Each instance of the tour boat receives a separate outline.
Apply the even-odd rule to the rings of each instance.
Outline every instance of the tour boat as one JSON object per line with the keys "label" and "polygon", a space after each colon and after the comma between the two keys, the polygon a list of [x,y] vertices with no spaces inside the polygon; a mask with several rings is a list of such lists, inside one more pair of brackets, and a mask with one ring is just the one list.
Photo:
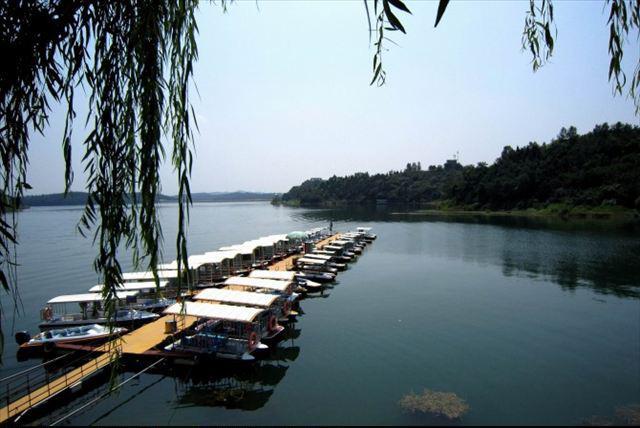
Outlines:
{"label": "tour boat", "polygon": [[106,326],[95,324],[59,329],[52,329],[36,334],[32,339],[28,332],[24,331],[16,333],[15,338],[19,346],[19,352],[23,353],[45,349],[49,346],[58,343],[77,343],[90,342],[93,344],[97,344],[109,338],[123,334],[127,332],[127,328],[115,327],[111,330]]}
{"label": "tour boat", "polygon": [[285,322],[291,317],[297,315],[293,308],[295,301],[301,296],[294,292],[295,285],[295,281],[289,280],[279,280],[249,277],[239,277],[235,276],[226,280],[223,285],[225,289],[233,289],[243,291],[252,291],[262,293],[276,294],[281,298],[280,302],[282,308],[279,320]]}
{"label": "tour boat", "polygon": [[337,263],[333,260],[333,256],[315,253],[311,253],[305,254],[304,258],[308,258],[321,260],[326,262],[326,266],[337,269],[337,270],[342,271],[346,269],[346,264],[341,263]]}
{"label": "tour boat", "polygon": [[204,320],[195,329],[194,334],[186,335],[165,347],[165,351],[178,351],[211,356],[216,358],[247,362],[255,360],[255,356],[250,355],[256,351],[268,349],[268,346],[261,343],[260,329],[255,320],[265,311],[263,309],[219,304],[196,302],[186,302],[173,305],[166,309],[163,313],[178,315],[186,314]]}
{"label": "tour boat", "polygon": [[317,292],[321,291],[324,287],[323,284],[313,281],[307,279],[299,278],[298,278],[296,282],[308,292]]}
{"label": "tour boat", "polygon": [[[42,323],[38,324],[42,330],[56,328],[95,324],[106,324],[108,320],[102,305],[103,296],[99,293],[85,293],[81,294],[58,296],[48,301],[46,306],[41,311]],[[137,295],[138,291],[118,291],[115,296],[119,307],[114,314],[113,322],[117,325],[139,325],[158,318],[159,314],[133,309],[126,306],[127,300]]]}
{"label": "tour boat", "polygon": [[249,275],[250,278],[255,278],[272,279],[286,281],[296,281],[298,285],[302,287],[304,291],[308,292],[319,291],[323,288],[322,284],[312,281],[309,279],[301,278],[297,277],[297,273],[293,271],[281,271],[259,270],[254,270]]}
{"label": "tour boat", "polygon": [[286,303],[282,297],[276,294],[251,292],[226,289],[221,289],[211,288],[202,291],[194,296],[194,301],[214,302],[227,305],[236,305],[246,307],[255,307],[264,309],[264,312],[256,318],[256,322],[259,326],[262,339],[267,340],[275,339],[285,328],[278,324],[278,319],[290,315],[285,310]]}
{"label": "tour boat", "polygon": [[357,227],[356,231],[363,233],[364,235],[364,239],[370,241],[374,241],[377,237],[377,235],[370,233],[368,232],[370,232],[372,228],[370,227]]}
{"label": "tour boat", "polygon": [[[168,290],[169,281],[161,281],[157,284],[153,281],[148,281],[144,282],[125,282],[117,287],[118,291],[137,291],[137,294],[127,297],[127,307],[138,310],[153,312],[160,312],[172,304],[177,303],[175,298],[158,297],[158,292],[175,295],[175,289]],[[93,293],[101,293],[103,285],[99,284],[88,290]]]}
{"label": "tour boat", "polygon": [[303,280],[309,280],[318,282],[322,283],[335,281],[336,275],[331,273],[325,272],[307,272],[298,271],[296,274],[296,278],[298,281]]}

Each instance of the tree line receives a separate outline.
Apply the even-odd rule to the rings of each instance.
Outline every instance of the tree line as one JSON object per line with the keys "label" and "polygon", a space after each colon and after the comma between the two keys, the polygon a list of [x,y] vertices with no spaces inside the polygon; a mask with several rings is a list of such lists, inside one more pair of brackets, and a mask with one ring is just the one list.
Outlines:
{"label": "tree line", "polygon": [[640,126],[618,123],[611,125],[605,123],[597,126],[590,132],[579,136],[575,127],[562,128],[557,137],[548,143],[532,142],[523,147],[506,146],[498,159],[490,165],[483,163],[463,166],[455,160],[449,160],[443,165],[429,167],[424,171],[419,163],[410,163],[402,170],[379,174],[358,173],[344,177],[334,176],[328,179],[313,178],[306,181],[273,200],[275,204],[310,206],[330,206],[348,204],[386,203],[415,204],[432,203],[474,210],[503,210],[541,208],[554,203],[561,203],[573,206],[596,206],[607,205],[640,209]]}

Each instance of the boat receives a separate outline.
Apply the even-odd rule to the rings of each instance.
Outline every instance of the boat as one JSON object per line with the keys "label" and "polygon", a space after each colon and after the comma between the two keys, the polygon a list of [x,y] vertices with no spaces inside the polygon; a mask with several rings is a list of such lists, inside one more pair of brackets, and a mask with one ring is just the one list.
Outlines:
{"label": "boat", "polygon": [[339,262],[349,262],[353,261],[353,257],[342,255],[341,255],[335,250],[332,251],[328,249],[327,250],[325,246],[322,250],[315,249],[312,254],[328,255],[332,257],[334,261]]}
{"label": "boat", "polygon": [[298,271],[296,274],[296,278],[298,281],[303,280],[309,280],[322,283],[331,282],[335,280],[336,275],[331,273],[325,272],[309,272]]}
{"label": "boat", "polygon": [[314,258],[303,257],[296,260],[296,263],[299,269],[303,271],[320,272],[326,272],[336,274],[339,269],[329,266],[327,261]]}
{"label": "boat", "polygon": [[377,239],[377,235],[370,233],[368,232],[370,232],[372,228],[370,227],[357,227],[356,231],[363,233],[364,235],[364,239],[370,241]]}
{"label": "boat", "polygon": [[300,278],[298,278],[296,282],[308,292],[317,292],[322,291],[323,288],[324,290],[324,285],[318,282],[313,281],[308,279]]}
{"label": "boat", "polygon": [[250,278],[258,278],[291,281],[295,281],[302,288],[304,292],[309,292],[320,291],[324,288],[322,284],[312,281],[313,280],[298,277],[296,272],[292,271],[280,271],[258,270],[254,270],[249,275]]}
{"label": "boat", "polygon": [[[95,324],[106,324],[108,320],[102,305],[103,296],[99,293],[83,293],[85,294],[63,295],[50,299],[40,313],[42,321],[39,326],[42,330],[56,328]],[[128,307],[127,300],[134,302],[138,291],[117,291],[116,298],[118,307],[115,312],[113,322],[117,325],[140,325],[158,318],[157,314]]]}
{"label": "boat", "polygon": [[323,249],[334,251],[341,256],[345,257],[347,260],[345,261],[352,261],[356,258],[356,254],[354,252],[347,250],[345,246],[341,245],[334,245],[335,241],[328,245],[322,248],[325,248]]}
{"label": "boat", "polygon": [[297,315],[293,309],[294,304],[300,295],[294,292],[295,285],[295,281],[245,277],[236,277],[228,278],[223,284],[224,288],[229,289],[234,289],[242,291],[251,291],[274,294],[278,295],[282,297],[282,316],[279,318],[284,322],[289,317]]}
{"label": "boat", "polygon": [[271,340],[276,338],[285,328],[278,324],[278,319],[288,315],[288,312],[285,316],[285,299],[275,294],[250,292],[226,289],[219,289],[212,288],[201,291],[193,297],[195,301],[214,302],[227,305],[237,305],[251,307],[255,307],[264,309],[264,313],[259,316],[256,321],[260,327],[261,337],[265,340]]}
{"label": "boat", "polygon": [[[127,298],[128,307],[135,310],[154,312],[160,312],[172,304],[176,303],[176,299],[172,298],[160,297],[158,291],[163,294],[168,291],[169,294],[175,295],[175,290],[167,290],[170,281],[161,281],[157,284],[153,281],[129,282],[121,284],[118,288],[119,291],[137,291],[138,293]],[[98,293],[102,291],[103,285],[99,284],[89,289],[90,292]]]}
{"label": "boat", "polygon": [[261,270],[255,270],[249,273],[249,278],[257,278],[277,280],[291,281],[295,280],[295,273],[292,271],[283,271]]}
{"label": "boat", "polygon": [[28,332],[23,331],[16,333],[15,338],[19,346],[18,352],[22,354],[27,353],[31,353],[45,350],[50,346],[60,343],[79,343],[90,342],[95,345],[104,341],[112,337],[122,335],[128,331],[126,328],[116,327],[110,330],[109,327],[97,324],[88,325],[58,329],[53,329],[38,333],[32,339]]}
{"label": "boat", "polygon": [[304,258],[309,258],[321,260],[326,262],[326,266],[337,269],[338,271],[342,271],[346,269],[346,264],[342,263],[337,263],[333,261],[334,257],[329,255],[319,254],[313,252],[311,253],[305,254]]}
{"label": "boat", "polygon": [[260,329],[256,321],[264,311],[264,309],[189,301],[175,304],[165,310],[163,314],[170,314],[179,315],[184,314],[196,317],[202,321],[192,332],[175,341],[164,348],[168,352],[184,352],[202,355],[208,355],[216,358],[247,362],[256,360],[252,353],[261,350],[269,349],[267,345],[261,343]]}

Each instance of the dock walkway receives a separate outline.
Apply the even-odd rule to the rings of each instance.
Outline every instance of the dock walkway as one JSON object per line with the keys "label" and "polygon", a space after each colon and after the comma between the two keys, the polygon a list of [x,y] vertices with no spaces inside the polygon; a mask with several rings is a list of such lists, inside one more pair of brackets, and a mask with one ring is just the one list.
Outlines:
{"label": "dock walkway", "polygon": [[[169,336],[187,329],[197,321],[196,317],[185,315],[180,316],[166,315],[129,333],[107,343],[95,349],[101,355],[32,391],[28,390],[27,394],[0,409],[0,425],[18,416],[31,408],[43,403],[58,394],[81,383],[85,379],[95,374],[112,363],[117,354],[142,355],[164,341]],[[270,270],[288,270],[292,268],[299,255],[292,255],[269,267]],[[177,331],[169,334],[165,333],[165,322],[175,320],[177,324]],[[317,248],[321,248],[339,237],[339,234],[335,234],[315,244]]]}
{"label": "dock walkway", "polygon": [[[295,260],[302,255],[292,255],[272,265],[267,269],[271,270],[280,271],[284,271],[291,270],[295,265]],[[326,245],[335,240],[339,238],[340,234],[335,234],[316,243],[316,248],[321,249]]]}
{"label": "dock walkway", "polygon": [[[93,352],[100,352],[99,356],[61,376],[32,391],[28,391],[26,395],[12,402],[0,409],[0,423],[3,423],[19,415],[25,411],[42,403],[62,392],[72,387],[110,365],[117,353],[139,355],[143,354],[162,342],[169,336],[176,333],[165,334],[165,322],[174,320],[174,315],[166,315],[129,333],[96,348]],[[177,332],[183,331],[195,323],[198,318],[186,315],[188,316],[176,316]]]}

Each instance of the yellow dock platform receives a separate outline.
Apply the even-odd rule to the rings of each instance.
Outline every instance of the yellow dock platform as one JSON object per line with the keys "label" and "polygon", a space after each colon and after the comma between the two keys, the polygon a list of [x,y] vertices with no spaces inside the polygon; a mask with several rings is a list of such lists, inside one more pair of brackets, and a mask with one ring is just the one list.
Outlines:
{"label": "yellow dock platform", "polygon": [[[187,329],[197,321],[197,317],[166,315],[119,338],[111,341],[95,349],[100,355],[79,367],[72,370],[63,376],[59,377],[36,389],[6,406],[0,409],[0,424],[6,422],[19,415],[25,411],[46,401],[50,398],[79,383],[84,379],[94,374],[111,364],[117,353],[126,354],[142,355],[164,341],[168,336]],[[292,268],[296,259],[300,255],[295,255],[286,258],[268,268],[271,270],[288,270]],[[177,332],[165,334],[165,323],[174,319],[177,323]],[[340,234],[335,234],[315,244],[317,248],[322,248],[334,240],[339,238]]]}
{"label": "yellow dock platform", "polygon": [[142,354],[164,341],[167,337],[184,330],[188,328],[196,322],[198,318],[187,315],[175,316],[177,324],[177,331],[169,334],[165,333],[165,323],[174,319],[174,315],[166,315],[153,322],[147,324],[121,337],[122,344],[121,351],[124,354]]}
{"label": "yellow dock platform", "polygon": [[[62,376],[55,379],[0,409],[0,424],[20,415],[23,412],[44,402],[50,398],[77,384],[86,378],[96,373],[110,364],[117,353],[126,354],[142,354],[159,344],[172,334],[165,334],[165,321],[174,320],[174,315],[166,315],[119,338],[111,341],[95,349],[100,355],[95,358]],[[177,332],[184,330],[197,321],[197,317],[187,316],[176,316]]]}
{"label": "yellow dock platform", "polygon": [[9,405],[0,409],[0,423],[3,423],[14,417],[18,416],[25,411],[43,402],[57,394],[77,384],[87,377],[97,372],[111,363],[113,355],[117,352],[114,347],[113,351],[100,354],[98,357],[60,377],[56,378],[45,385],[30,392],[26,395],[9,404]]}

